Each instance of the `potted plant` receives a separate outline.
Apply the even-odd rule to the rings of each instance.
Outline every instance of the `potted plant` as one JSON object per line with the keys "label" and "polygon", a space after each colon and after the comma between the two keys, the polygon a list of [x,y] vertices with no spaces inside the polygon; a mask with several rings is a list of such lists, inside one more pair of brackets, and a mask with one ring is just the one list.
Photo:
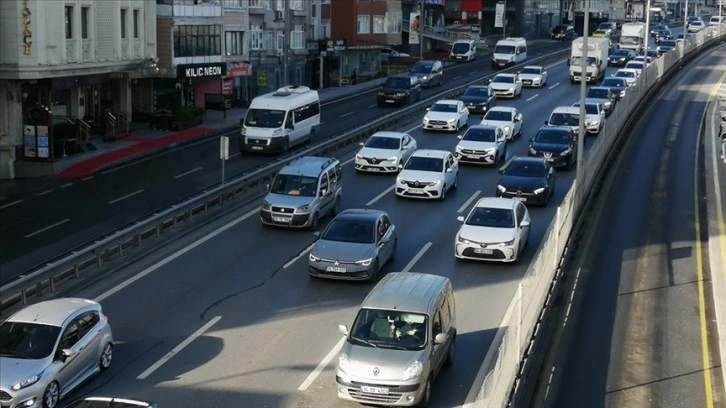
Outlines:
{"label": "potted plant", "polygon": [[205,112],[204,109],[193,106],[184,106],[175,108],[172,112],[171,125],[171,130],[183,130],[202,124],[203,116]]}

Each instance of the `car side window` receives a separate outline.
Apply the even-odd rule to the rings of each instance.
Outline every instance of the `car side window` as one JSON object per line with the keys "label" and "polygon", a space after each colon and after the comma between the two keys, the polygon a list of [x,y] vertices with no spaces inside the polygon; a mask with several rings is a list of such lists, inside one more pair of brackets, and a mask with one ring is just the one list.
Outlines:
{"label": "car side window", "polygon": [[377,242],[380,242],[381,240],[384,236],[386,232],[386,228],[385,227],[382,219],[379,219],[376,224],[377,238]]}
{"label": "car side window", "polygon": [[519,203],[517,204],[516,211],[517,223],[518,225],[521,224],[521,223],[524,218],[525,212],[525,208],[523,204]]}
{"label": "car side window", "polygon": [[448,329],[451,325],[451,321],[450,308],[448,300],[445,298],[442,304],[440,314],[441,312],[442,320],[442,329],[444,330],[448,330]]}
{"label": "car side window", "polygon": [[81,337],[79,331],[78,323],[78,319],[74,319],[73,322],[68,325],[61,336],[61,340],[59,344],[59,349],[62,350],[71,348],[79,341]]}
{"label": "car side window", "polygon": [[100,319],[98,311],[92,311],[84,314],[79,318],[78,322],[78,326],[79,338],[83,338],[86,334],[92,330],[94,326],[98,323]]}
{"label": "car side window", "polygon": [[322,195],[322,191],[325,190],[327,191],[329,187],[329,179],[328,172],[324,172],[326,173],[323,173],[320,180],[319,195]]}
{"label": "car side window", "polygon": [[442,332],[442,324],[441,322],[440,311],[436,311],[432,325],[432,331],[433,337]]}
{"label": "car side window", "polygon": [[337,174],[334,168],[332,168],[326,172],[329,174],[330,184],[334,186],[338,181],[337,178]]}

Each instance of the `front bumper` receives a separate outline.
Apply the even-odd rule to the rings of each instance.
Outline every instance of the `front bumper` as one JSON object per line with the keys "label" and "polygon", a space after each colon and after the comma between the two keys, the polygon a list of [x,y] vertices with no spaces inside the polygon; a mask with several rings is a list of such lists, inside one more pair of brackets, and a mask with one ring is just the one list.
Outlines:
{"label": "front bumper", "polygon": [[423,395],[425,388],[425,382],[409,384],[375,384],[369,383],[367,379],[359,378],[351,378],[336,374],[336,386],[339,399],[344,400],[367,404],[374,404],[380,406],[416,406]]}
{"label": "front bumper", "polygon": [[455,156],[458,161],[464,163],[472,163],[479,164],[492,165],[496,164],[495,161],[495,155],[496,151],[476,151],[464,149],[455,151]]}
{"label": "front bumper", "polygon": [[457,131],[457,125],[456,120],[452,122],[436,120],[432,120],[428,121],[424,120],[422,122],[422,128],[425,130],[430,130],[453,131]]}
{"label": "front bumper", "polygon": [[355,159],[354,165],[356,170],[361,171],[381,173],[394,173],[399,171],[397,161],[388,161],[387,159],[369,158],[363,158],[359,159]]}
{"label": "front bumper", "polygon": [[319,261],[309,261],[308,271],[311,276],[322,278],[345,280],[370,280],[375,274],[373,270],[373,262],[367,266],[351,263],[337,263],[321,260]]}
{"label": "front bumper", "polygon": [[[581,81],[582,76],[580,72],[572,72],[570,75],[570,81],[573,82]],[[593,73],[588,72],[587,74],[586,72],[586,82],[595,82],[597,78]]]}
{"label": "front bumper", "polygon": [[273,226],[292,228],[306,228],[310,226],[311,218],[311,213],[298,214],[277,212],[269,210],[260,210],[260,219],[263,224]]}
{"label": "front bumper", "polygon": [[513,246],[498,246],[498,244],[490,245],[473,243],[465,244],[457,241],[455,245],[455,255],[457,258],[464,259],[479,260],[505,262],[512,262],[516,261],[516,252]]}
{"label": "front bumper", "polygon": [[275,153],[284,151],[287,142],[286,138],[281,136],[277,137],[267,138],[240,136],[239,147],[241,152],[266,153]]}
{"label": "front bumper", "polygon": [[380,106],[384,106],[388,105],[389,106],[404,105],[406,102],[406,96],[390,95],[377,95],[377,104]]}
{"label": "front bumper", "polygon": [[535,78],[531,79],[522,79],[522,86],[525,87],[542,87],[542,78]]}
{"label": "front bumper", "polygon": [[547,190],[540,194],[536,194],[532,192],[528,192],[517,190],[509,190],[502,192],[497,189],[496,192],[496,196],[506,198],[516,199],[528,205],[532,204],[537,205],[545,205],[549,196],[550,192]]}
{"label": "front bumper", "polygon": [[516,94],[516,89],[497,90],[493,89],[492,92],[496,97],[501,97],[514,98]]}
{"label": "front bumper", "polygon": [[493,69],[499,68],[503,68],[508,67],[514,65],[514,61],[510,60],[491,60],[491,65]]}
{"label": "front bumper", "polygon": [[572,152],[562,157],[559,153],[555,153],[539,151],[533,154],[530,150],[527,155],[537,157],[542,157],[546,159],[554,167],[565,167],[571,162],[572,158]]}
{"label": "front bumper", "polygon": [[453,55],[450,57],[452,61],[462,62],[466,62],[471,60],[469,56],[465,55]]}
{"label": "front bumper", "polygon": [[586,125],[586,129],[587,133],[593,134],[597,134],[600,132],[601,128],[601,124],[597,124],[595,125]]}
{"label": "front bumper", "polygon": [[434,186],[425,185],[411,186],[412,182],[398,182],[397,180],[395,191],[397,196],[427,199],[437,199],[441,197],[443,186],[442,182]]}
{"label": "front bumper", "polygon": [[486,113],[489,108],[489,104],[485,103],[484,104],[472,103],[466,103],[465,105],[471,114],[472,113]]}
{"label": "front bumper", "polygon": [[8,388],[0,387],[0,407],[5,408],[38,408],[42,407],[42,395],[46,384],[40,381],[32,385],[17,391],[13,391]]}

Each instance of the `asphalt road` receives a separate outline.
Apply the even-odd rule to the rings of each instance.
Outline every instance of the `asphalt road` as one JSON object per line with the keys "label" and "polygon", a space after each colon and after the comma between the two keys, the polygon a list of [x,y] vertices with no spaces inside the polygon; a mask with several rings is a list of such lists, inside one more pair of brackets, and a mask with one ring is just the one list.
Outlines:
{"label": "asphalt road", "polygon": [[[553,350],[553,359],[539,373],[541,383],[537,398],[527,406],[564,408],[573,407],[713,407],[714,401],[723,401],[723,378],[714,313],[711,274],[724,274],[723,264],[709,263],[708,238],[702,234],[723,221],[722,191],[716,209],[706,210],[718,201],[713,194],[707,204],[704,179],[713,180],[715,174],[704,174],[704,164],[713,154],[709,135],[699,139],[698,133],[708,98],[723,80],[726,70],[726,47],[722,46],[707,53],[681,72],[653,103],[633,130],[629,141],[613,168],[591,215],[579,260],[568,274],[577,281],[573,304],[564,306],[571,311]],[[713,271],[708,265],[722,265]],[[551,383],[546,382],[552,372]]]}
{"label": "asphalt road", "polygon": [[[112,369],[87,383],[70,397],[95,394],[127,396],[157,401],[161,406],[337,407],[358,405],[337,402],[333,375],[336,353],[342,338],[336,329],[338,324],[350,324],[358,306],[373,285],[310,279],[307,274],[307,249],[314,240],[312,233],[262,228],[258,218],[258,202],[188,235],[118,273],[80,291],[61,294],[87,297],[101,300],[118,342]],[[343,208],[367,207],[387,210],[400,235],[396,261],[383,268],[386,272],[404,270],[434,273],[451,278],[454,285],[458,320],[457,355],[452,369],[443,372],[434,385],[432,407],[453,407],[472,400],[480,385],[473,383],[508,305],[559,203],[574,178],[575,171],[557,173],[557,186],[553,202],[548,208],[532,208],[531,240],[519,264],[507,265],[456,261],[453,255],[453,239],[460,225],[455,216],[468,212],[475,197],[493,196],[498,177],[495,168],[462,167],[457,190],[447,195],[445,201],[400,200],[391,192],[394,176],[356,174],[351,164],[354,151],[342,156],[344,180]],[[557,105],[577,99],[580,87],[569,85],[565,62],[549,67],[548,88],[524,90],[521,99],[498,101],[501,105],[518,107],[524,115],[523,136],[510,144],[509,155],[526,155],[527,142]],[[453,149],[458,139],[451,133],[421,133],[419,119],[398,130],[409,130],[421,148]],[[469,124],[478,123],[479,116],[471,116]],[[586,148],[596,140],[590,136]]]}
{"label": "asphalt road", "polygon": [[[36,266],[103,236],[220,182],[221,166],[218,156],[218,140],[212,138],[149,158],[100,172],[90,177],[72,181],[63,181],[25,197],[14,197],[6,202],[0,202],[0,234],[3,238],[0,253],[0,284]],[[375,107],[376,89],[322,105],[321,130],[315,139],[324,139],[356,127],[393,110]],[[444,92],[449,88],[466,84],[491,72],[490,58],[480,58],[472,63],[447,65],[444,86],[423,90],[422,98]],[[233,157],[226,165],[226,178],[232,178],[272,160],[275,156],[255,156]],[[569,47],[568,43],[549,41],[529,48],[530,59]],[[239,135],[236,131],[229,136]]]}

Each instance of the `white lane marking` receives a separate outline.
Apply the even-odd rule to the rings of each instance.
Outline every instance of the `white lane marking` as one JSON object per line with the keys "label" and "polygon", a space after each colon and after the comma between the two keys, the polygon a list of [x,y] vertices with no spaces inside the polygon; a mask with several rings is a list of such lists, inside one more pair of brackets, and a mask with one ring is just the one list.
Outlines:
{"label": "white lane marking", "polygon": [[368,105],[367,108],[373,108],[377,106],[377,104],[370,104],[372,105]]}
{"label": "white lane marking", "polygon": [[183,173],[177,175],[173,178],[177,179],[193,173],[203,169],[203,167],[198,167],[196,168]]}
{"label": "white lane marking", "polygon": [[[125,168],[133,166],[138,164],[140,162],[133,162],[123,165],[121,165],[112,169],[101,172],[102,175],[108,174]],[[158,156],[153,156],[156,157]]]}
{"label": "white lane marking", "polygon": [[114,204],[118,202],[136,195],[141,193],[145,190],[141,189],[136,191],[117,198],[107,202],[109,203],[107,204]]}
{"label": "white lane marking", "polygon": [[558,86],[559,85],[560,85],[559,81],[558,83],[556,83],[553,85],[549,87],[548,88],[548,89],[552,89]]}
{"label": "white lane marking", "polygon": [[451,79],[455,79],[454,80],[462,78],[462,77],[463,76],[459,75],[454,77]]}
{"label": "white lane marking", "polygon": [[76,183],[70,182],[65,184],[64,184],[59,187],[62,189],[75,185],[74,184]]}
{"label": "white lane marking", "polygon": [[308,376],[300,386],[298,387],[298,391],[304,391],[308,389],[308,388],[322,372],[324,369],[336,355],[338,353],[346,339],[344,336],[338,342]]}
{"label": "white lane marking", "polygon": [[404,133],[410,133],[419,128],[422,127],[422,123],[404,131]]}
{"label": "white lane marking", "polygon": [[0,206],[0,210],[4,209],[23,202],[25,201],[24,199],[20,199]]}
{"label": "white lane marking", "polygon": [[409,272],[410,270],[432,245],[432,242],[427,242],[421,249],[402,270],[402,272]]}
{"label": "white lane marking", "polygon": [[528,102],[534,99],[540,95],[538,94],[536,94],[527,99],[525,100]]}
{"label": "white lane marking", "polygon": [[95,177],[93,176],[89,176],[85,177],[80,180],[85,181],[86,181],[91,179]]}
{"label": "white lane marking", "polygon": [[104,300],[158,269],[213,238],[255,214],[259,214],[260,208],[258,207],[225,225],[194,242],[147,268],[136,275],[129,278],[118,285],[96,297],[95,299],[98,303]]}
{"label": "white lane marking", "polygon": [[351,112],[346,113],[339,116],[341,118],[348,116],[349,116],[355,113],[356,112],[351,111]]}
{"label": "white lane marking", "polygon": [[354,161],[355,159],[355,157],[353,157],[341,163],[341,166],[344,166]]}
{"label": "white lane marking", "polygon": [[208,322],[177,346],[165,355],[159,360],[138,376],[136,378],[141,380],[145,379],[182,350],[203,334],[221,319],[221,316],[216,316]]}
{"label": "white lane marking", "polygon": [[287,263],[283,265],[283,269],[287,269],[288,267],[292,265],[298,260],[305,255],[307,255],[312,248],[315,244],[315,242],[313,242],[306,248],[295,257],[287,262]]}
{"label": "white lane marking", "polygon": [[369,206],[373,204],[384,196],[395,188],[395,185],[396,184],[392,185],[377,196],[371,200],[367,203],[366,202],[366,206]]}
{"label": "white lane marking", "polygon": [[481,194],[481,190],[477,190],[458,210],[457,213],[461,213],[465,211],[474,200]]}
{"label": "white lane marking", "polygon": [[41,196],[46,195],[52,192],[54,190],[52,189],[48,189],[50,190],[46,190],[37,194],[39,196]]}
{"label": "white lane marking", "polygon": [[45,227],[41,229],[34,232],[28,234],[23,237],[25,238],[30,238],[41,233],[53,228],[54,228],[67,222],[71,220],[67,218],[56,223]]}
{"label": "white lane marking", "polygon": [[230,158],[230,159],[238,156],[242,153],[238,152],[236,153],[235,153],[229,156]]}

